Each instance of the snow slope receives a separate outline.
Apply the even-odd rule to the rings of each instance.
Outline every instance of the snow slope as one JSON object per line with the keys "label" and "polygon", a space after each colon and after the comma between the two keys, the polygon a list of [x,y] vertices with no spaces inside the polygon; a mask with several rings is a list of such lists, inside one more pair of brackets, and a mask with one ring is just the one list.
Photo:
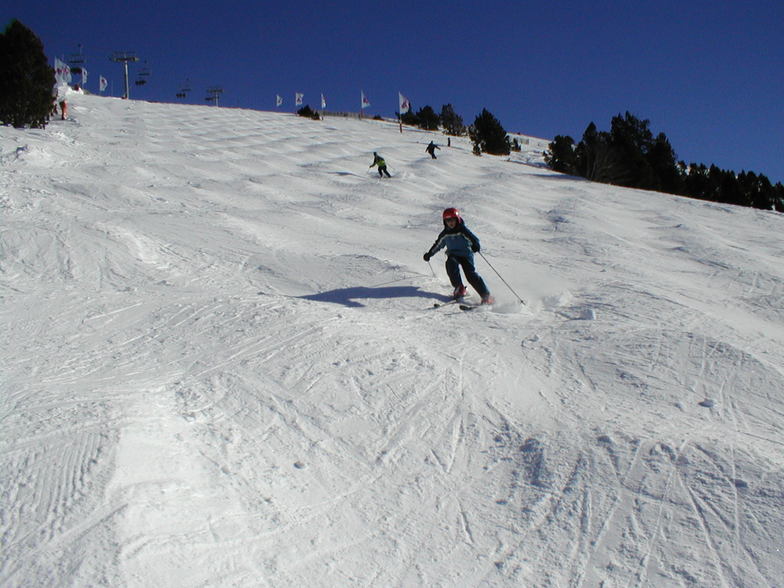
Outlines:
{"label": "snow slope", "polygon": [[[540,164],[543,142],[533,139],[511,158],[474,157],[467,142],[398,127],[389,122],[336,119],[313,121],[283,114],[72,96],[72,121],[53,121],[46,130],[0,129],[0,530],[0,586],[782,586],[784,510],[784,216],[596,184],[552,173]],[[499,301],[492,311],[461,312],[455,305],[433,308],[450,290],[440,254],[429,265],[421,260],[440,228],[440,210],[455,205],[484,244],[477,266]],[[381,181],[369,166],[374,150],[385,156],[394,178]],[[434,162],[423,150],[431,138],[443,146]]]}

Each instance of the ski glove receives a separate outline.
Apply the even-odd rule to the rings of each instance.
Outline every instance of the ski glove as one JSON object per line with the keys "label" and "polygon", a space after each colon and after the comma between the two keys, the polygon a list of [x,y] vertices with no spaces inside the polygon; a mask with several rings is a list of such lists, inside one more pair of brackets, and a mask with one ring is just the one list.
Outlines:
{"label": "ski glove", "polygon": [[477,253],[480,252],[480,248],[479,245],[472,245],[471,249],[473,250],[471,251]]}
{"label": "ski glove", "polygon": [[424,261],[429,262],[431,256],[429,252],[426,252],[423,257]]}

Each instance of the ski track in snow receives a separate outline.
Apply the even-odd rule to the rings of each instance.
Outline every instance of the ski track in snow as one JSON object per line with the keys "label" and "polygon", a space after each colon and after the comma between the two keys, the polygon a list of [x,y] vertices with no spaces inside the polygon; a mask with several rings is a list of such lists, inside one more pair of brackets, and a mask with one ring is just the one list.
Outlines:
{"label": "ski track in snow", "polygon": [[[533,140],[511,158],[474,157],[465,139],[454,139],[434,163],[422,150],[434,135],[375,121],[328,119],[318,122],[280,114],[74,96],[71,121],[53,121],[46,130],[4,129],[0,142],[0,293],[1,305],[0,585],[245,586],[775,586],[784,575],[782,486],[784,322],[781,215],[604,186],[554,174],[540,165],[541,141]],[[523,308],[481,258],[476,264],[499,300],[495,308],[464,313],[454,305],[432,308],[450,291],[440,256],[427,267],[420,258],[439,230],[439,211],[459,205],[492,263],[528,302]],[[375,149],[386,156],[394,178],[382,181],[367,166]]]}

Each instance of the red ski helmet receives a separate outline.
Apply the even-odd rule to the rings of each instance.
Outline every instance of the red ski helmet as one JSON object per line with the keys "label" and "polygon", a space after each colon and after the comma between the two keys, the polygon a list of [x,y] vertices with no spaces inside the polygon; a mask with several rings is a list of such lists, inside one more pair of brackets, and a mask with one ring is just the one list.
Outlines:
{"label": "red ski helmet", "polygon": [[459,224],[462,220],[460,216],[459,210],[456,208],[448,208],[443,211],[442,216],[442,220],[445,221],[449,219],[456,219]]}

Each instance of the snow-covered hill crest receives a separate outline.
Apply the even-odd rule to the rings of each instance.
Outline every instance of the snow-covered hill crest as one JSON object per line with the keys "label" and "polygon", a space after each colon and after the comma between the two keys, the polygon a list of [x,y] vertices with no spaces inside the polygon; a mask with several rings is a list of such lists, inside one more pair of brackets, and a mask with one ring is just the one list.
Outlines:
{"label": "snow-covered hill crest", "polygon": [[[600,185],[552,173],[541,165],[542,140],[531,139],[511,158],[474,157],[468,143],[379,121],[338,119],[314,121],[283,114],[73,96],[72,118],[33,132],[3,128],[0,137],[0,424],[0,584],[10,586],[777,586],[784,575],[781,534],[784,523],[784,264],[784,218],[777,214]],[[440,211],[456,205],[484,245],[477,266],[499,301],[492,311],[464,313],[453,305],[434,308],[451,290],[439,255],[428,264],[421,258],[441,228]],[[370,166],[374,150],[385,156],[394,178],[381,180]],[[423,150],[431,139],[442,145],[434,161]]]}

